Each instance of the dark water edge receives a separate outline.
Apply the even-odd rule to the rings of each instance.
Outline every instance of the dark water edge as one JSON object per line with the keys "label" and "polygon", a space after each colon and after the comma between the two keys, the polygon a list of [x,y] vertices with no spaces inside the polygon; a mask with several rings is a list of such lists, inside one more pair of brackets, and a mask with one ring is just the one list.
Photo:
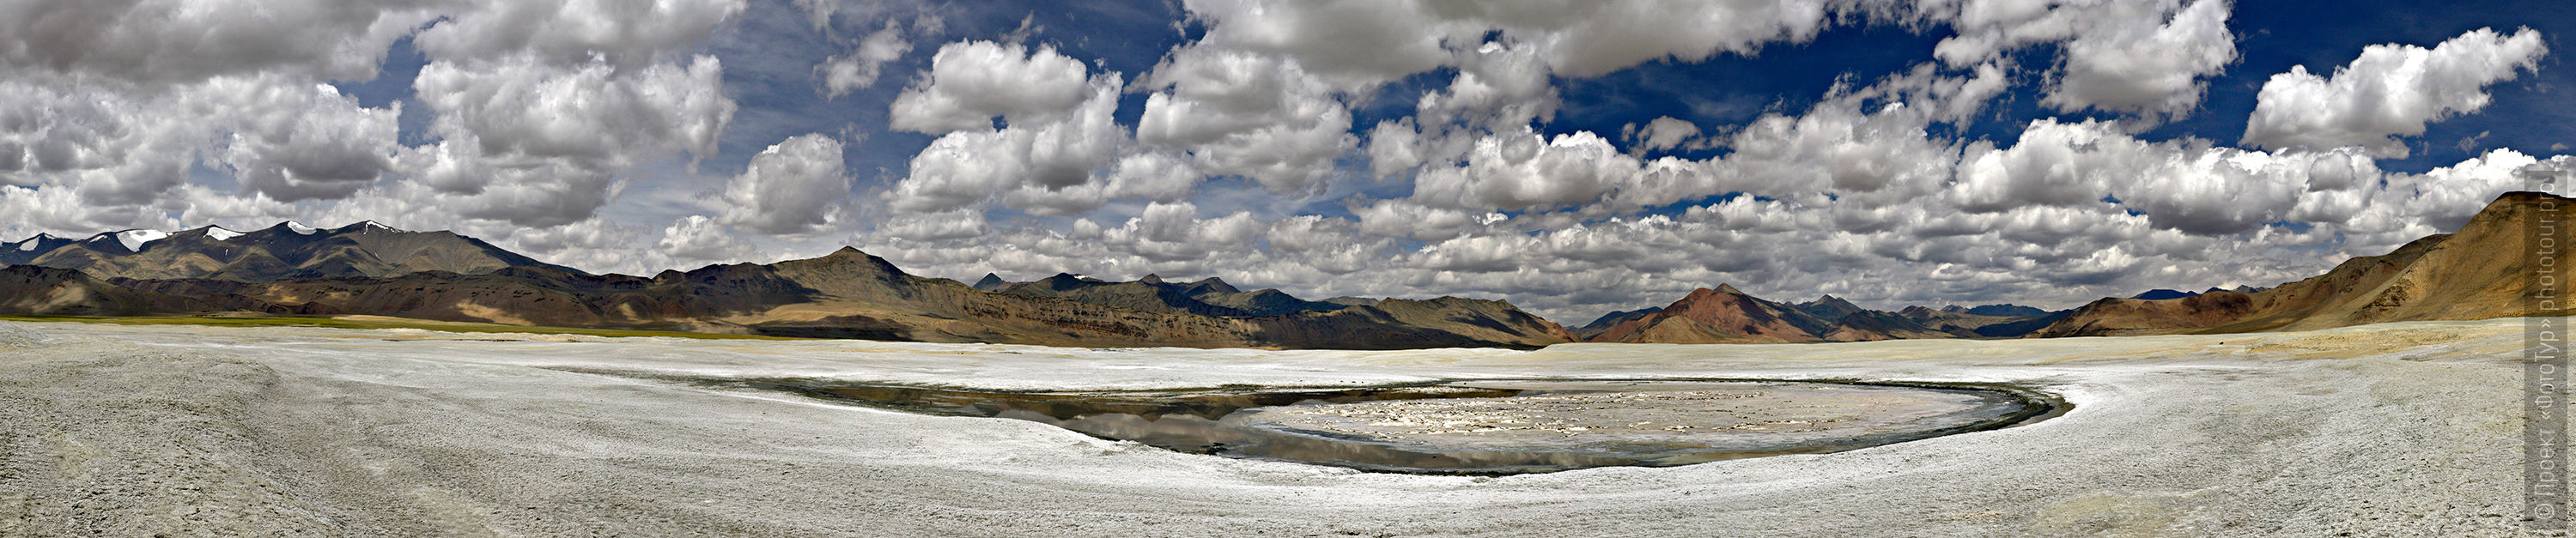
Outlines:
{"label": "dark water edge", "polygon": [[[1550,472],[1606,466],[1664,467],[1774,455],[1830,453],[1950,435],[1999,429],[2039,422],[2062,414],[2072,407],[2059,397],[2037,390],[2006,384],[1716,378],[1648,378],[1626,379],[1558,378],[1550,379],[1454,379],[1421,383],[1359,387],[1271,387],[1249,386],[1123,391],[1011,391],[799,380],[736,381],[737,386],[795,393],[838,403],[932,415],[999,418],[1034,421],[1109,440],[1130,441],[1179,452],[1346,467],[1370,472],[1489,476]],[[1539,449],[1498,451],[1422,451],[1323,432],[1250,427],[1228,418],[1248,410],[1278,406],[1453,398],[1490,398],[1569,392],[1617,392],[1614,388],[1595,391],[1534,391],[1526,389],[1465,386],[1475,383],[1569,382],[1607,384],[1625,382],[1834,384],[1964,393],[2009,407],[2001,416],[1945,427],[1751,450],[1709,450],[1651,457],[1618,457]]]}

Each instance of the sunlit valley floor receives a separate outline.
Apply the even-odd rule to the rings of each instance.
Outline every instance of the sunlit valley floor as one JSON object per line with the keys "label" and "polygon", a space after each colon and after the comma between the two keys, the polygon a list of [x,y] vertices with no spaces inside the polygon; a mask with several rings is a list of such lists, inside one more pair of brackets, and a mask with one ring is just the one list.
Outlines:
{"label": "sunlit valley floor", "polygon": [[[2521,532],[2521,319],[2415,322],[2272,334],[1771,345],[1570,344],[1534,351],[1463,349],[1382,352],[1068,348],[849,341],[740,341],[268,327],[125,326],[73,323],[0,324],[0,536],[107,535],[1330,535],[1867,535],[1902,529],[1909,535],[2515,535]],[[1505,476],[1418,475],[1187,453],[1084,435],[1033,421],[907,413],[755,387],[746,380],[900,385],[995,391],[1098,391],[1226,387],[1354,387],[1513,378],[1736,378],[2005,384],[2055,396],[2072,406],[2061,416],[2021,425],[1824,454],[1794,454],[1665,467],[1612,466]]]}

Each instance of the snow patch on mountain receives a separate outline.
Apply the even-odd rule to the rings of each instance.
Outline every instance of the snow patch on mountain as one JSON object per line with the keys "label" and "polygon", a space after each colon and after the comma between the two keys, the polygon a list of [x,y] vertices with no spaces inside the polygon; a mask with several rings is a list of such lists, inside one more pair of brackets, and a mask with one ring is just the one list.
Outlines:
{"label": "snow patch on mountain", "polygon": [[170,233],[157,230],[146,230],[138,229],[117,232],[113,234],[118,242],[122,244],[129,251],[140,251],[145,244],[169,237]]}

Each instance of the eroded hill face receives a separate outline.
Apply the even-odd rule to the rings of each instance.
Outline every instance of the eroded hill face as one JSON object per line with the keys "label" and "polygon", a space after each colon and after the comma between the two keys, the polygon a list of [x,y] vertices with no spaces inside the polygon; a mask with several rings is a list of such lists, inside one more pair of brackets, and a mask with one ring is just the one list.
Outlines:
{"label": "eroded hill face", "polygon": [[[2576,214],[2576,200],[2543,193],[2515,192],[2497,198],[2454,233],[2425,237],[2380,256],[2353,258],[2322,275],[2251,293],[2216,291],[2192,297],[2165,300],[2105,299],[2087,305],[2039,332],[2035,336],[2072,336],[2308,330],[2393,321],[2464,320],[2539,314],[2523,302],[2524,286],[2535,276],[2549,276],[2568,283],[2570,264],[2565,261],[2546,268],[2530,252],[2538,237],[2526,237],[2543,212],[2556,212],[2555,221],[2566,222]],[[2564,246],[2576,237],[2566,225],[2544,237]]]}

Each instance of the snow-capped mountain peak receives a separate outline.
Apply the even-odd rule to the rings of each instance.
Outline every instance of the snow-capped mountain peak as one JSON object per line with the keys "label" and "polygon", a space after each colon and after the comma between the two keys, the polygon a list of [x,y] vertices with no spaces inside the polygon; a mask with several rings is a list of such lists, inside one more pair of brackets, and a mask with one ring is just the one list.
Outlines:
{"label": "snow-capped mountain peak", "polygon": [[287,221],[282,224],[291,232],[302,235],[311,235],[317,232],[317,229],[294,221]]}
{"label": "snow-capped mountain peak", "polygon": [[117,241],[130,251],[140,251],[145,244],[169,237],[170,233],[164,231],[136,229],[117,232],[113,234]]}
{"label": "snow-capped mountain peak", "polygon": [[0,246],[6,246],[9,251],[30,251],[40,248],[44,241],[60,239],[45,233],[41,233],[20,242],[5,244],[0,244]]}
{"label": "snow-capped mountain peak", "polygon": [[244,235],[244,233],[228,229],[218,226],[208,226],[206,229],[206,235],[210,238],[219,241],[226,241],[239,236]]}

